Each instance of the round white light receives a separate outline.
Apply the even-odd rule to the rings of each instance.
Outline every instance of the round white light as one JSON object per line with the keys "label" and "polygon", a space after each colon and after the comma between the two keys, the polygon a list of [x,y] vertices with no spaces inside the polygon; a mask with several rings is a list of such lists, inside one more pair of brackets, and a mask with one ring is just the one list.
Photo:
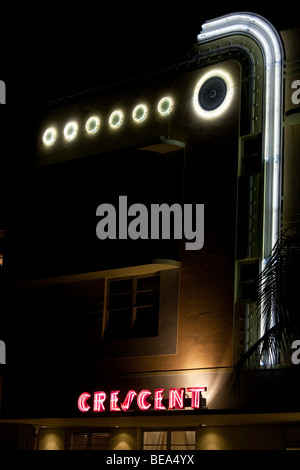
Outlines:
{"label": "round white light", "polygon": [[50,146],[55,142],[57,133],[55,128],[52,127],[47,129],[46,130],[43,135],[43,139],[42,137],[43,142],[46,146]]}
{"label": "round white light", "polygon": [[140,104],[136,106],[133,111],[132,116],[135,122],[139,123],[145,120],[147,116],[147,111],[148,111],[146,106],[142,104]]}
{"label": "round white light", "polygon": [[71,141],[72,140],[76,137],[78,130],[78,126],[77,122],[73,121],[68,123],[67,123],[64,129],[64,136],[67,141]]}
{"label": "round white light", "polygon": [[118,110],[116,110],[110,115],[109,120],[109,125],[113,128],[117,128],[121,126],[123,121],[123,115],[122,111]]}
{"label": "round white light", "polygon": [[100,119],[96,116],[91,116],[87,121],[85,126],[86,130],[89,134],[95,134],[98,130],[100,126]]}
{"label": "round white light", "polygon": [[[193,100],[194,108],[198,116],[208,119],[215,118],[219,116],[227,110],[233,96],[233,86],[231,78],[229,74],[220,69],[215,69],[203,75],[196,85],[194,92]],[[227,89],[225,98],[222,102],[217,108],[213,109],[206,109],[200,105],[199,100],[199,93],[201,88],[207,80],[212,78],[218,78],[222,79],[225,83]],[[215,94],[211,93],[210,97],[214,98]]]}
{"label": "round white light", "polygon": [[166,115],[170,114],[171,110],[172,110],[173,102],[172,98],[168,97],[163,97],[159,102],[157,107],[158,111],[161,115]]}

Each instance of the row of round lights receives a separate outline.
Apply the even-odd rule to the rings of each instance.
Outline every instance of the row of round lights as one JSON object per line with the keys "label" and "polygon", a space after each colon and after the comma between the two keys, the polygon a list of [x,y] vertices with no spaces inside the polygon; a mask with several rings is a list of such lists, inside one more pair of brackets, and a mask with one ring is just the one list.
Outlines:
{"label": "row of round lights", "polygon": [[[146,120],[148,113],[148,107],[144,104],[139,104],[132,110],[132,119],[137,123],[141,123]],[[158,102],[157,109],[162,116],[166,116],[170,114],[173,107],[173,100],[169,97],[164,97]],[[75,121],[71,121],[66,124],[63,132],[66,142],[74,140],[78,132],[78,123]],[[108,121],[109,125],[112,129],[116,129],[120,127],[124,120],[124,113],[120,110],[116,110],[111,113]],[[99,116],[91,116],[86,122],[85,129],[88,134],[92,135],[97,133],[101,124]],[[56,141],[57,135],[57,130],[53,127],[48,127],[43,135],[42,141],[47,146],[51,146]]]}

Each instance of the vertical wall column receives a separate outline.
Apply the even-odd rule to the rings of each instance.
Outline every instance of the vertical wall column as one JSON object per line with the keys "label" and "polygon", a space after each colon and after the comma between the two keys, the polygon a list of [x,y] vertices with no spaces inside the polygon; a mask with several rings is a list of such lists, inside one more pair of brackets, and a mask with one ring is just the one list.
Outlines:
{"label": "vertical wall column", "polygon": [[300,155],[299,151],[300,145],[300,27],[296,30],[288,30],[281,33],[285,47],[284,79],[285,89],[284,122],[284,151],[283,184],[282,207],[282,229],[295,228],[300,230],[300,181],[299,177],[300,171]]}

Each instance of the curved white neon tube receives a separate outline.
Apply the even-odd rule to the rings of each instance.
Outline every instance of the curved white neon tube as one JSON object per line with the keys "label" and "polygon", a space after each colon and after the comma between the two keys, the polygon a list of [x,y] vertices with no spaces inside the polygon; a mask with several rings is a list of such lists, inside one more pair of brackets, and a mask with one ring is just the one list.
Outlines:
{"label": "curved white neon tube", "polygon": [[197,38],[200,44],[234,34],[241,34],[249,36],[258,44],[263,53],[265,77],[264,94],[263,152],[265,185],[264,183],[264,215],[263,230],[262,261],[268,257],[278,237],[281,188],[281,160],[282,138],[282,93],[283,71],[283,54],[281,42],[278,33],[270,23],[259,15],[248,13],[234,13],[209,21],[202,25],[202,31]]}
{"label": "curved white neon tube", "polygon": [[[235,13],[209,21],[202,25],[202,33],[197,36],[198,42],[202,43],[234,34],[243,34],[253,39],[259,46],[263,54],[265,78],[263,100],[264,98],[263,141],[264,185],[264,205],[262,251],[261,270],[263,270],[267,259],[277,240],[280,227],[280,213],[282,158],[282,127],[283,77],[283,54],[282,45],[278,33],[268,21],[258,15],[250,13]],[[261,319],[260,328],[260,336],[264,334],[266,328]],[[270,365],[275,359],[269,358]]]}

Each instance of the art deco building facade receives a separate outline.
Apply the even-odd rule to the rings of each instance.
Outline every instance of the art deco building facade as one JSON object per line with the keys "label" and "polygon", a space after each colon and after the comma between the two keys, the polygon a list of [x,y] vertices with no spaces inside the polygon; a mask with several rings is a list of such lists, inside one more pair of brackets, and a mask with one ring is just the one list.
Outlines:
{"label": "art deco building facade", "polygon": [[259,369],[250,371],[238,394],[231,388],[234,365],[263,333],[263,325],[250,312],[257,299],[257,282],[280,230],[299,223],[299,193],[300,97],[299,30],[277,32],[267,21],[255,15],[237,14],[206,23],[188,60],[157,73],[97,89],[48,104],[40,110],[36,127],[36,150],[18,180],[19,197],[8,223],[7,254],[3,256],[1,295],[1,325],[9,359],[2,370],[0,443],[21,448],[52,449],[96,448],[101,449],[281,449],[300,446],[299,372],[298,365],[270,357]]}

